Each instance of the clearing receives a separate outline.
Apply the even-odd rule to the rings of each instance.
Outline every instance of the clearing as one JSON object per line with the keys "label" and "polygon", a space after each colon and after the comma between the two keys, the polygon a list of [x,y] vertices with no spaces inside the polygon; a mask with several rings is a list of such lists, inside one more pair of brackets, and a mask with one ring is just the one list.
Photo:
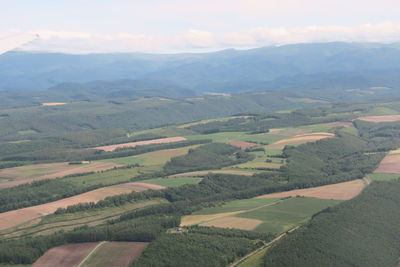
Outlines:
{"label": "clearing", "polygon": [[40,164],[9,168],[1,169],[0,172],[0,177],[9,179],[10,180],[3,179],[6,181],[0,181],[0,188],[7,188],[15,186],[22,184],[29,183],[36,181],[47,179],[59,178],[74,174],[104,171],[123,166],[122,164],[110,162],[91,162],[79,164],[70,164],[67,162],[61,162],[63,163],[58,163]]}
{"label": "clearing", "polygon": [[94,149],[106,151],[110,152],[115,150],[119,148],[129,147],[133,147],[146,145],[157,144],[169,143],[176,142],[184,141],[187,139],[183,137],[170,137],[168,138],[163,138],[150,140],[133,142],[119,144],[111,145],[104,146],[94,147]]}
{"label": "clearing", "polygon": [[81,203],[88,203],[93,202],[95,203],[106,198],[107,197],[117,195],[130,193],[134,191],[138,192],[150,189],[156,190],[165,188],[164,186],[144,183],[127,183],[101,188],[71,197],[48,203],[16,210],[0,213],[0,230],[2,230],[17,226],[24,223],[40,218],[40,217],[54,213],[58,208],[64,208]]}
{"label": "clearing", "polygon": [[268,194],[256,197],[258,199],[274,198],[293,197],[300,196],[317,198],[324,199],[349,200],[360,194],[363,190],[370,182],[366,179],[357,180],[335,184],[328,185],[310,188],[294,190],[283,192]]}

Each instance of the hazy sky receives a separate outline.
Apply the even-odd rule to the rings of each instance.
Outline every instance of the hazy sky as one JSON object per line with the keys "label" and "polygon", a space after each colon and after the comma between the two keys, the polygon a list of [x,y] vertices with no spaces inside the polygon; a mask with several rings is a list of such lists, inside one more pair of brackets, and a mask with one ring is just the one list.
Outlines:
{"label": "hazy sky", "polygon": [[88,52],[122,52],[131,51],[160,52],[217,49],[232,47],[241,48],[269,45],[305,42],[348,41],[376,41],[389,42],[400,41],[400,0],[241,0],[122,0],[0,0],[1,5],[0,16],[0,36],[22,32],[38,33],[42,38],[24,46],[23,49],[60,51],[77,53]]}

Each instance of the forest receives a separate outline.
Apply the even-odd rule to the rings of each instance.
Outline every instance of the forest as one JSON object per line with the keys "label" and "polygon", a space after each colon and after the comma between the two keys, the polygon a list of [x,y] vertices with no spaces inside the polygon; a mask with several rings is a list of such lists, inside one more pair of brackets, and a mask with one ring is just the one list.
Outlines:
{"label": "forest", "polygon": [[400,231],[399,221],[400,217],[398,210],[400,203],[400,180],[390,182],[374,182],[360,195],[354,199],[325,210],[314,216],[310,222],[299,230],[291,233],[267,252],[264,259],[264,266],[367,266],[398,266],[400,254],[400,243],[398,238]]}

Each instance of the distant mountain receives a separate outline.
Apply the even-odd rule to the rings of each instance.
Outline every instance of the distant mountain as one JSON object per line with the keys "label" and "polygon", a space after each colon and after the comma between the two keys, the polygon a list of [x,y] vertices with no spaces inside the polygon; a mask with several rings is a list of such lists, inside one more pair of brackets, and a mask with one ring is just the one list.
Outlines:
{"label": "distant mountain", "polygon": [[[73,55],[50,53],[11,52],[0,56],[0,90],[44,90],[57,85],[58,90],[78,91],[87,89],[92,92],[98,90],[104,93],[118,83],[122,83],[121,87],[125,87],[127,80],[134,81],[127,90],[120,90],[121,94],[125,93],[133,95],[132,90],[140,92],[140,96],[146,95],[145,89],[157,91],[157,95],[164,90],[168,97],[176,93],[182,96],[190,96],[194,90],[198,93],[207,92],[239,92],[256,90],[295,90],[315,88],[332,89],[364,88],[374,86],[387,86],[399,88],[400,64],[400,44],[350,43],[319,43],[317,44],[302,44],[244,50],[236,50],[230,49],[212,53],[159,55],[155,54],[105,54]],[[64,83],[87,83],[94,81],[98,82],[83,85],[71,84],[67,85]],[[102,84],[99,80],[106,81]]]}

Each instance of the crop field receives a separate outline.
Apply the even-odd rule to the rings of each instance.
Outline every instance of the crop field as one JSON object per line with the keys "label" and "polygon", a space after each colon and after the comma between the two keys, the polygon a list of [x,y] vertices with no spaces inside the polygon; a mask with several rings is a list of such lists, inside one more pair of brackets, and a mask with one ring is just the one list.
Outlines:
{"label": "crop field", "polygon": [[122,194],[130,193],[137,190],[138,192],[150,189],[156,190],[165,188],[164,186],[142,183],[127,183],[108,187],[105,187],[91,191],[82,194],[52,202],[44,204],[1,213],[0,214],[0,230],[4,230],[13,227],[38,219],[43,216],[54,213],[58,209],[81,203],[88,203],[93,202],[95,203],[106,198],[107,197]]}
{"label": "crop field", "polygon": [[278,199],[280,198],[266,199],[257,198],[242,200],[237,200],[229,202],[219,207],[209,208],[203,209],[188,216],[183,216],[181,225],[190,225],[197,224],[205,226],[211,226],[225,228],[233,228],[247,230],[253,230],[263,232],[279,233],[285,231],[306,221],[314,214],[323,209],[341,202],[341,200],[333,200],[302,197],[294,197],[296,198]]}
{"label": "crop field", "polygon": [[65,102],[46,102],[41,104],[43,105],[41,106],[58,106],[68,104]]}
{"label": "crop field", "polygon": [[178,187],[187,184],[195,184],[199,183],[202,179],[203,178],[195,178],[181,177],[178,177],[174,178],[160,178],[144,180],[145,183],[159,185],[167,187]]}
{"label": "crop field", "polygon": [[197,176],[204,176],[211,173],[228,174],[233,174],[249,176],[253,175],[256,172],[241,170],[227,170],[223,169],[221,170],[217,170],[201,171],[197,171],[182,173],[177,174],[169,176],[170,177],[178,177]]}
{"label": "crop field", "polygon": [[71,165],[67,162],[63,162],[61,163],[56,163],[42,164],[32,165],[17,167],[12,168],[0,169],[0,177],[10,179],[6,180],[0,181],[0,188],[6,188],[15,186],[40,180],[56,178],[62,177],[74,174],[92,172],[98,172],[107,170],[123,166],[122,164],[110,162],[93,162],[80,164],[76,164]]}
{"label": "crop field", "polygon": [[101,184],[105,186],[114,184],[119,183],[128,182],[132,177],[136,177],[139,173],[139,171],[143,169],[139,167],[140,168],[123,168],[90,174],[61,178],[65,181],[70,182],[76,185],[81,186],[89,186]]}
{"label": "crop field", "polygon": [[383,115],[381,116],[373,116],[359,117],[358,120],[362,120],[365,121],[378,123],[381,122],[393,122],[400,121],[400,115]]}
{"label": "crop field", "polygon": [[192,149],[198,147],[198,145],[189,146],[175,149],[169,149],[146,153],[136,156],[116,158],[101,160],[103,162],[110,162],[130,165],[135,163],[145,166],[150,166],[163,165],[173,157],[187,154],[189,149]]}
{"label": "crop field", "polygon": [[[250,152],[255,156],[254,159],[248,162],[232,166],[232,168],[247,169],[251,170],[254,169],[263,169],[267,168],[276,169],[282,166],[285,162],[285,160],[280,158],[270,157],[267,153],[267,152],[262,151],[259,151],[255,152]],[[280,150],[277,154],[281,154]]]}
{"label": "crop field", "polygon": [[108,207],[100,208],[88,211],[83,211],[71,213],[56,214],[52,214],[43,217],[38,220],[31,221],[25,224],[6,230],[0,231],[1,239],[15,238],[16,237],[24,236],[47,235],[62,230],[67,231],[84,225],[93,226],[104,223],[109,220],[117,218],[125,212],[130,211],[148,206],[168,202],[164,199],[154,199],[150,200],[142,201],[127,204],[115,207]]}
{"label": "crop field", "polygon": [[387,155],[381,162],[378,168],[373,172],[375,173],[400,174],[400,154],[389,154],[391,155]]}
{"label": "crop field", "polygon": [[249,142],[241,141],[233,141],[228,143],[231,145],[237,147],[241,149],[251,148],[252,147],[259,146],[258,144]]}
{"label": "crop field", "polygon": [[48,251],[33,264],[32,267],[65,267],[78,266],[85,258],[99,243],[93,242],[87,242],[89,243],[74,244],[70,244],[57,247],[53,248]]}
{"label": "crop field", "polygon": [[348,200],[353,198],[362,192],[369,182],[364,179],[357,180],[335,184],[328,185],[310,188],[294,190],[283,192],[268,194],[257,197],[259,199],[277,198],[288,197],[302,196],[307,197],[311,197],[324,199]]}
{"label": "crop field", "polygon": [[261,208],[235,215],[237,217],[261,220],[264,222],[253,230],[262,232],[279,233],[288,230],[306,221],[314,214],[326,208],[337,204],[341,202],[340,200],[333,200],[299,197],[287,199],[274,205],[261,207]]}
{"label": "crop field", "polygon": [[232,228],[244,230],[252,230],[259,226],[259,225],[263,223],[263,221],[261,220],[255,219],[226,216],[226,217],[219,218],[208,221],[201,224],[203,226],[209,226],[223,228]]}
{"label": "crop field", "polygon": [[150,140],[144,141],[132,142],[120,144],[104,146],[94,147],[94,149],[106,151],[113,151],[119,148],[129,147],[133,147],[146,145],[157,144],[170,143],[175,142],[184,141],[187,139],[183,137],[169,137],[167,138],[163,138]]}
{"label": "crop field", "polygon": [[334,134],[325,132],[320,132],[316,133],[312,133],[300,135],[278,141],[267,146],[268,149],[282,149],[287,145],[297,145],[306,143],[311,142],[315,142],[315,141],[327,138],[331,138],[335,136]]}
{"label": "crop field", "polygon": [[84,261],[82,266],[93,267],[129,267],[130,263],[139,257],[149,244],[145,242],[104,242]]}
{"label": "crop field", "polygon": [[369,174],[368,177],[373,181],[390,181],[395,180],[400,178],[400,174],[381,173],[372,173],[374,174]]}

